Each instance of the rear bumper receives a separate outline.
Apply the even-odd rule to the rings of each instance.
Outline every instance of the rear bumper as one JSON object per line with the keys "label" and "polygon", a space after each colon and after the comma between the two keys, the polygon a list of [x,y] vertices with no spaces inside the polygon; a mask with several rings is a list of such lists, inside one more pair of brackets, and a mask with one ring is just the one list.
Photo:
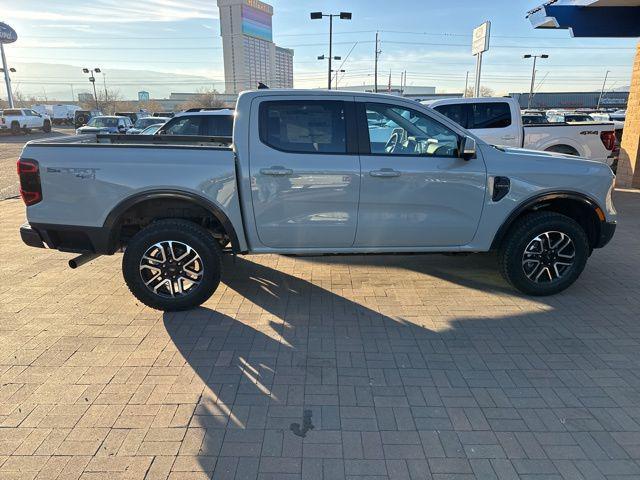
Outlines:
{"label": "rear bumper", "polygon": [[32,247],[41,248],[47,248],[43,240],[38,231],[33,229],[27,222],[20,227],[20,233],[22,241],[28,246]]}
{"label": "rear bumper", "polygon": [[33,224],[25,223],[20,228],[20,234],[23,242],[30,247],[56,249],[61,251],[75,253],[87,253],[110,254],[114,253],[110,246],[110,241],[109,230],[105,228],[76,226],[70,225],[46,224]]}
{"label": "rear bumper", "polygon": [[600,229],[600,235],[597,243],[594,248],[601,248],[607,245],[610,241],[614,235],[617,225],[615,222],[602,222]]}

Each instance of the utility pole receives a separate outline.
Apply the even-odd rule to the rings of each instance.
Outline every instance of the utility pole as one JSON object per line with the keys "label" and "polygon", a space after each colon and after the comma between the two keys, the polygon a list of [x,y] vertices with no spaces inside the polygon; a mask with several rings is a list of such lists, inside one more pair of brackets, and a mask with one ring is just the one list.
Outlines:
{"label": "utility pole", "polygon": [[536,64],[537,58],[546,59],[550,56],[546,54],[536,55],[527,54],[523,56],[524,59],[533,58],[532,75],[531,80],[530,91],[528,99],[528,104],[527,109],[531,108],[534,92],[535,83],[536,69]]}
{"label": "utility pole", "polygon": [[70,85],[71,93],[71,101],[73,102],[75,101],[75,97],[74,90],[72,82]]}
{"label": "utility pole", "polygon": [[108,100],[108,93],[106,81],[106,73],[102,72],[103,79],[103,83],[105,94],[105,102],[109,101]]}
{"label": "utility pole", "polygon": [[463,98],[466,98],[467,96],[468,83],[469,75],[469,71],[467,71],[466,74],[464,91],[463,92]]}
{"label": "utility pole", "polygon": [[96,79],[95,78],[95,73],[101,73],[101,69],[99,68],[90,69],[86,68],[82,68],[83,73],[88,74],[90,75],[88,79],[92,84],[94,93],[94,98],[97,110],[100,110],[95,83]]}
{"label": "utility pole", "polygon": [[606,83],[608,78],[608,74],[611,72],[608,70],[607,69],[605,76],[601,91],[598,100],[596,109],[599,110],[602,99],[604,95]]}
{"label": "utility pole", "polygon": [[378,62],[379,56],[381,52],[379,49],[379,34],[380,33],[376,32],[375,42],[375,46],[374,69],[374,92],[377,93],[378,91]]}
{"label": "utility pole", "polygon": [[321,19],[324,17],[329,17],[329,47],[328,70],[328,89],[331,90],[332,76],[332,25],[333,17],[336,16],[344,20],[351,20],[352,16],[351,12],[341,12],[338,14],[325,14],[322,12],[311,12],[310,17],[312,20],[317,19]]}

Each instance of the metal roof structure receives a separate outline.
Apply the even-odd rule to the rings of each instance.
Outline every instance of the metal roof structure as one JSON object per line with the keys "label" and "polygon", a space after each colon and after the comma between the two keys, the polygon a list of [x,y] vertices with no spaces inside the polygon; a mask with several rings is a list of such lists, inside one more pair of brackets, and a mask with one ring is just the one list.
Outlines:
{"label": "metal roof structure", "polygon": [[569,29],[573,37],[640,37],[640,0],[551,0],[528,12],[527,17],[531,22],[534,28],[547,29]]}

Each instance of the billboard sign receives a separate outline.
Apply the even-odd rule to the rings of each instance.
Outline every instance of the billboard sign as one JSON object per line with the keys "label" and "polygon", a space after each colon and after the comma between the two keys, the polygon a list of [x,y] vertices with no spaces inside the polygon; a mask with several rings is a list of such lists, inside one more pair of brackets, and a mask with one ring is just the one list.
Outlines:
{"label": "billboard sign", "polygon": [[6,44],[15,42],[18,39],[16,31],[8,25],[4,23],[0,22],[0,43]]}
{"label": "billboard sign", "polygon": [[139,102],[144,102],[149,101],[150,97],[150,95],[148,91],[139,91],[138,94],[138,98]]}
{"label": "billboard sign", "polygon": [[490,31],[491,22],[487,21],[482,24],[473,30],[472,43],[472,54],[475,55],[485,52],[489,49]]}
{"label": "billboard sign", "polygon": [[242,33],[253,37],[272,42],[272,15],[268,8],[269,6],[260,2],[253,1],[248,4],[242,4]]}

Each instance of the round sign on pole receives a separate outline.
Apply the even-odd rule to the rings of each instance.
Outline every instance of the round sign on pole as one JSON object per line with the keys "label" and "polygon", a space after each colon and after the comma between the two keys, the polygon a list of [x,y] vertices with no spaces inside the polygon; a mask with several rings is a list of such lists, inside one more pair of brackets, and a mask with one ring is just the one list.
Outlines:
{"label": "round sign on pole", "polygon": [[12,43],[16,41],[18,37],[14,29],[8,25],[4,23],[0,22],[0,43],[5,44]]}

